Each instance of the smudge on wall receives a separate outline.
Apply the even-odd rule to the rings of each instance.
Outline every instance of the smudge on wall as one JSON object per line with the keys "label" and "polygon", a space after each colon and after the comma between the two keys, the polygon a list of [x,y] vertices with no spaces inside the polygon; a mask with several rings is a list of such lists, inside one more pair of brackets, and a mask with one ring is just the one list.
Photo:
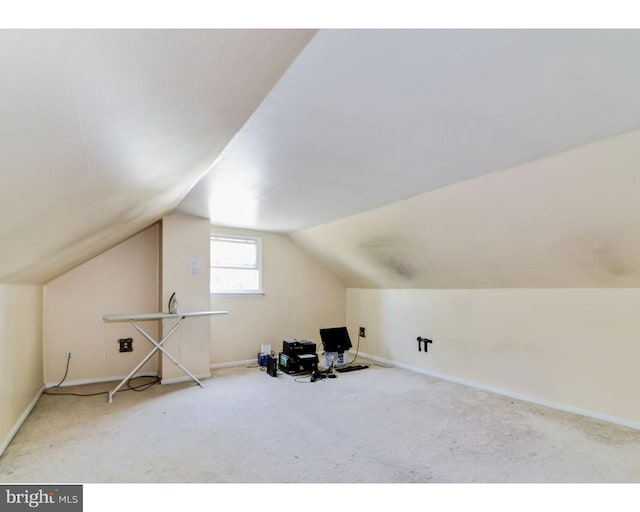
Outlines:
{"label": "smudge on wall", "polygon": [[406,242],[399,238],[383,237],[378,237],[363,242],[360,247],[367,258],[376,265],[382,268],[394,276],[406,280],[410,280],[416,275],[416,256],[415,251],[412,251]]}

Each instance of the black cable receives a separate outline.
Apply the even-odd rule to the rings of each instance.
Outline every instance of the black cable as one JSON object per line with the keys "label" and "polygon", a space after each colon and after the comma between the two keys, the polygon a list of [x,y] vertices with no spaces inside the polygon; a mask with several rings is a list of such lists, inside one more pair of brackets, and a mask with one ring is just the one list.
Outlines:
{"label": "black cable", "polygon": [[67,359],[65,371],[64,375],[62,379],[57,385],[53,386],[54,387],[60,387],[61,384],[66,380],[68,373],[71,356],[70,352],[67,356]]}
{"label": "black cable", "polygon": [[[130,378],[127,382],[127,389],[123,390],[118,390],[121,391],[133,390],[131,391],[141,392],[145,391],[154,385],[161,382],[159,376],[145,375],[141,375],[134,377]],[[136,385],[138,386],[132,386],[131,383],[132,381],[141,378],[149,378],[154,379],[147,383]]]}
{"label": "black cable", "polygon": [[[117,392],[132,391],[140,392],[145,391],[154,385],[160,382],[160,377],[149,375],[141,375],[139,376],[133,377],[127,380],[127,389],[122,389]],[[68,354],[64,376],[60,382],[56,385],[43,391],[43,394],[55,396],[74,396],[87,397],[98,396],[110,393],[106,391],[99,392],[82,394],[84,393],[62,392],[51,392],[50,389],[59,388],[67,378],[71,358],[71,354]],[[131,382],[141,378],[153,378],[151,382],[140,384],[132,387]]]}
{"label": "black cable", "polygon": [[108,391],[99,392],[95,393],[87,394],[83,394],[67,392],[51,392],[47,389],[43,391],[43,394],[54,396],[79,396],[86,397],[97,396],[105,394],[108,394]]}
{"label": "black cable", "polygon": [[[333,374],[333,366],[325,370],[318,370],[312,371],[309,375],[309,380],[300,380],[303,376],[298,377],[294,379],[295,382],[304,383],[309,383],[327,379]],[[315,373],[315,377],[316,376],[314,380],[311,380]]]}
{"label": "black cable", "polygon": [[359,350],[359,346],[361,337],[362,336],[358,335],[358,339],[357,344],[356,353],[354,358],[344,366],[341,368],[345,368],[351,366],[356,360],[358,356]]}

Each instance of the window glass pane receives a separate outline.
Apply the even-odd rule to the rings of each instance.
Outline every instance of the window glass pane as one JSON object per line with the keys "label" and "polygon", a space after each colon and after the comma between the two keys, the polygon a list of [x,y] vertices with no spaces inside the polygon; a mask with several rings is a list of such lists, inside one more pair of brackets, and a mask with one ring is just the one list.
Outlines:
{"label": "window glass pane", "polygon": [[232,241],[211,239],[211,266],[257,267],[257,245],[252,241]]}
{"label": "window glass pane", "polygon": [[238,291],[259,291],[259,271],[246,269],[227,269],[213,268],[211,272],[211,292]]}

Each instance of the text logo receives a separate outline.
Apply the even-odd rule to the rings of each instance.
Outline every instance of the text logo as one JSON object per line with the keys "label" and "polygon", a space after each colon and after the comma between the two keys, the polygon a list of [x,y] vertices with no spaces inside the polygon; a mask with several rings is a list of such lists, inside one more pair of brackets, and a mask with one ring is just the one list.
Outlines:
{"label": "text logo", "polygon": [[82,485],[60,485],[56,486],[42,485],[2,485],[0,488],[0,511],[14,512],[33,510],[45,510],[49,512],[73,512],[82,512]]}

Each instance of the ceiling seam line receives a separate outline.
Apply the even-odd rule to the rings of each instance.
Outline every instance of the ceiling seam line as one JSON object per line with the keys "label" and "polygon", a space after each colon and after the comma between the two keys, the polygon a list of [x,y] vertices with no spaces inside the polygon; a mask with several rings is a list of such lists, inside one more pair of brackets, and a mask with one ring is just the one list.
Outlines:
{"label": "ceiling seam line", "polygon": [[65,51],[64,55],[65,61],[65,72],[71,93],[75,121],[77,126],[81,141],[83,156],[87,170],[91,192],[94,195],[95,191],[93,175],[91,164],[88,156],[84,131],[80,118],[76,98],[76,92],[74,88],[70,69],[70,65],[67,52]]}

